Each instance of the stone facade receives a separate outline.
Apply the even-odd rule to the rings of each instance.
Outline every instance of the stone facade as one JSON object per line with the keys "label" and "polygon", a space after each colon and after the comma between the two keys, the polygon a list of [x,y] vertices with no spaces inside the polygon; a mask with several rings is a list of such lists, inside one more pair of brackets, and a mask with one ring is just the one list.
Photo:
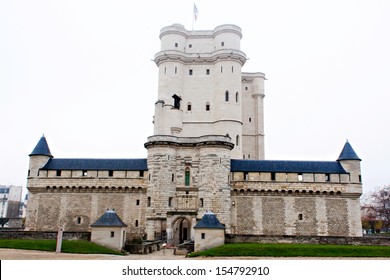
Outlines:
{"label": "stone facade", "polygon": [[145,144],[148,154],[147,159],[57,159],[52,156],[44,136],[30,155],[28,186],[30,197],[27,213],[26,227],[30,230],[56,231],[62,225],[66,231],[90,231],[92,223],[108,209],[114,209],[126,225],[126,235],[129,240],[142,237],[151,240],[162,239],[172,243],[180,243],[195,239],[194,227],[207,211],[213,211],[223,225],[226,234],[244,236],[341,236],[358,237],[362,235],[360,217],[359,198],[362,192],[360,160],[347,141],[338,160],[332,162],[286,161],[274,161],[264,160],[264,120],[263,107],[265,74],[261,73],[244,73],[240,71],[246,60],[246,55],[240,49],[241,29],[233,25],[222,25],[210,31],[186,31],[182,25],[172,25],[161,30],[161,51],[156,54],[155,61],[159,69],[158,97],[155,104],[154,135],[149,137]]}

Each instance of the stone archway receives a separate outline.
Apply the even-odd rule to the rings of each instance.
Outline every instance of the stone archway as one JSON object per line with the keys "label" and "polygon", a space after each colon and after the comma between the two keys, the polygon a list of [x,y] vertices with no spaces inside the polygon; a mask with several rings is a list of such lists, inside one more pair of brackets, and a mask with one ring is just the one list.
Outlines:
{"label": "stone archway", "polygon": [[178,217],[178,218],[174,220],[172,224],[173,236],[173,242],[174,244],[178,244],[191,240],[191,221],[184,217]]}

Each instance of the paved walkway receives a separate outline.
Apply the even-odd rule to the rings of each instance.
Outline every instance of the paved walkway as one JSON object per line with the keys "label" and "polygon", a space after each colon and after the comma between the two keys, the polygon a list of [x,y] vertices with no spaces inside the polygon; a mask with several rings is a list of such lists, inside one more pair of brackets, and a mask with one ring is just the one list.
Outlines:
{"label": "paved walkway", "polygon": [[6,249],[0,248],[0,260],[184,260],[186,256],[182,255],[173,255],[173,249],[165,249],[165,252],[162,250],[154,252],[150,254],[140,255],[142,254],[132,254],[124,256],[111,255],[101,254],[80,254],[60,253],[40,251],[30,250]]}

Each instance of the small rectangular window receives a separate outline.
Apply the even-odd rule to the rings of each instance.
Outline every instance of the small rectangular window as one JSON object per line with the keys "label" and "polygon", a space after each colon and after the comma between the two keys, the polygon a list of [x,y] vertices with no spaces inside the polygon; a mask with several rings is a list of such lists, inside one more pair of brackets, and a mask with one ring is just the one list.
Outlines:
{"label": "small rectangular window", "polygon": [[140,204],[140,200],[138,198],[136,201],[136,205],[139,206]]}
{"label": "small rectangular window", "polygon": [[248,87],[245,87],[246,92],[248,89]]}
{"label": "small rectangular window", "polygon": [[204,207],[204,199],[202,198],[200,198],[200,207]]}
{"label": "small rectangular window", "polygon": [[201,233],[201,239],[205,239],[205,233]]}
{"label": "small rectangular window", "polygon": [[136,220],[135,223],[135,227],[138,227],[138,220]]}
{"label": "small rectangular window", "polygon": [[192,109],[192,108],[191,104],[187,104],[187,111],[191,111]]}
{"label": "small rectangular window", "polygon": [[249,117],[249,121],[250,123],[252,119],[250,118],[252,117]]}
{"label": "small rectangular window", "polygon": [[210,104],[206,104],[206,111],[210,111]]}
{"label": "small rectangular window", "polygon": [[88,176],[88,171],[87,170],[83,170],[82,172],[82,176]]}
{"label": "small rectangular window", "polygon": [[189,44],[189,48],[192,48],[192,44]]}
{"label": "small rectangular window", "polygon": [[113,170],[109,170],[108,172],[108,176],[110,177],[114,177],[113,176],[114,171]]}
{"label": "small rectangular window", "polygon": [[326,182],[330,182],[330,174],[325,174],[325,180]]}
{"label": "small rectangular window", "polygon": [[224,42],[221,42],[221,46],[224,46]]}
{"label": "small rectangular window", "polygon": [[144,170],[140,170],[139,173],[139,177],[144,177]]}
{"label": "small rectangular window", "polygon": [[244,172],[244,180],[248,180],[249,179],[249,175],[248,172]]}
{"label": "small rectangular window", "polygon": [[56,170],[56,176],[61,176],[61,170]]}
{"label": "small rectangular window", "polygon": [[298,181],[302,182],[303,180],[303,174],[302,173],[298,173]]}
{"label": "small rectangular window", "polygon": [[172,207],[172,205],[173,197],[169,197],[168,202],[168,207]]}
{"label": "small rectangular window", "polygon": [[210,75],[210,69],[206,69],[206,75]]}
{"label": "small rectangular window", "polygon": [[271,180],[274,181],[276,180],[276,173],[275,172],[271,172]]}
{"label": "small rectangular window", "polygon": [[191,69],[189,69],[189,75],[193,75],[193,70]]}
{"label": "small rectangular window", "polygon": [[175,43],[175,47],[178,47],[178,43]]}
{"label": "small rectangular window", "polygon": [[112,239],[115,235],[115,232],[113,231],[110,232],[110,236]]}

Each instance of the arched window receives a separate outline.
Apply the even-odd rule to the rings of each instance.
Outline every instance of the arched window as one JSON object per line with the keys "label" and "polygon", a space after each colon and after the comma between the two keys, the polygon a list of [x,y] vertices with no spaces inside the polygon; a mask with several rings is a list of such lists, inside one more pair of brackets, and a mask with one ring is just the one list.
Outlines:
{"label": "arched window", "polygon": [[190,186],[190,169],[187,167],[185,170],[185,186]]}
{"label": "arched window", "polygon": [[239,92],[236,92],[235,98],[237,103],[239,100]]}
{"label": "arched window", "polygon": [[210,104],[208,101],[206,104],[206,111],[210,111]]}
{"label": "arched window", "polygon": [[226,102],[229,101],[229,92],[227,89],[225,92],[225,100]]}
{"label": "arched window", "polygon": [[237,135],[236,138],[236,145],[239,146],[239,135]]}

